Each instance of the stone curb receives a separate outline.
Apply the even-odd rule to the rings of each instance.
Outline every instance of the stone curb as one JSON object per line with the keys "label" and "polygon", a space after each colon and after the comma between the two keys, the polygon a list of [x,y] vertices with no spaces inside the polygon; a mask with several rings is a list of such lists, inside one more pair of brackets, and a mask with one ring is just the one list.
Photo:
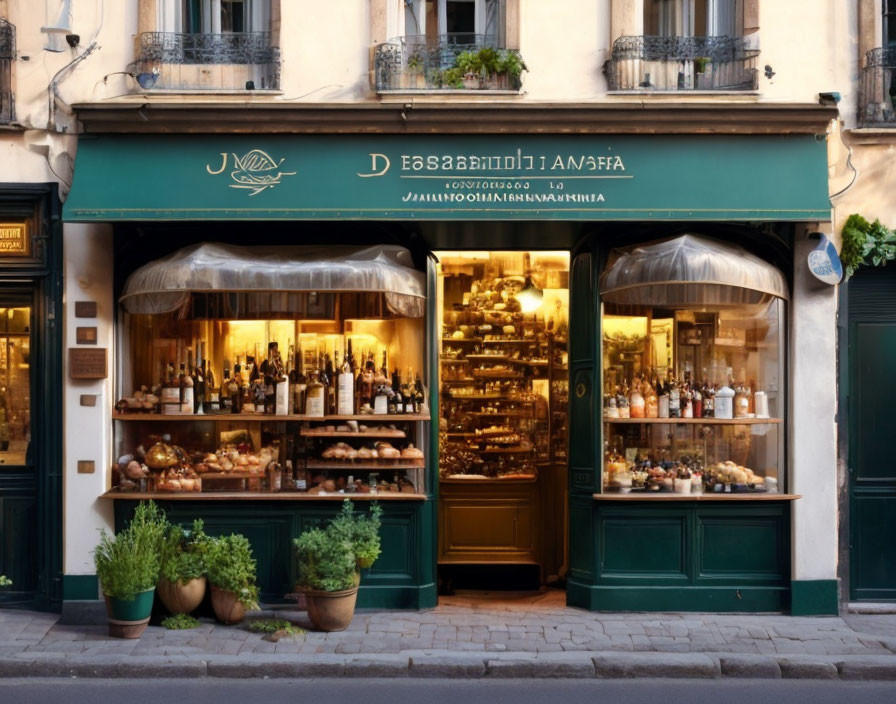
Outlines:
{"label": "stone curb", "polygon": [[613,653],[600,654],[592,658],[596,677],[608,679],[633,678],[719,678],[721,674],[719,662],[704,654],[650,653]]}
{"label": "stone curb", "polygon": [[746,678],[779,679],[783,676],[781,668],[777,660],[769,656],[756,656],[733,655],[720,657],[721,676],[727,678]]}
{"label": "stone curb", "polygon": [[896,677],[896,657],[824,656],[754,656],[723,653],[705,654],[601,652],[593,654],[571,653],[566,656],[548,656],[487,658],[482,656],[438,653],[344,656],[323,654],[313,655],[254,654],[242,656],[136,656],[112,654],[92,657],[59,653],[24,653],[0,657],[0,679],[37,677],[54,678],[188,678],[204,677],[227,678],[393,678],[398,677],[467,679],[530,678],[592,678],[605,679],[660,678],[701,678],[826,679],[895,681]]}

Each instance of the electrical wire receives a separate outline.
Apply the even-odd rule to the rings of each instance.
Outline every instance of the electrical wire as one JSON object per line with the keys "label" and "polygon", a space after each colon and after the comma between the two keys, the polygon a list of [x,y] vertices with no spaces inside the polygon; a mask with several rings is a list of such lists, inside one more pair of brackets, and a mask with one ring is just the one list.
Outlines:
{"label": "electrical wire", "polygon": [[855,167],[852,162],[853,148],[849,145],[844,143],[848,151],[848,155],[846,161],[846,165],[853,171],[853,177],[848,185],[836,193],[829,196],[831,200],[837,198],[847,192],[855,183],[860,172]]}

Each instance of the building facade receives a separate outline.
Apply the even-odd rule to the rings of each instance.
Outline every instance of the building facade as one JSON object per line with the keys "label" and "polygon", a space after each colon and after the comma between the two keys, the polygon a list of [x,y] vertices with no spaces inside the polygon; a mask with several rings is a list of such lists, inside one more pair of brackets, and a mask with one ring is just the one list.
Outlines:
{"label": "building facade", "polygon": [[[884,8],[832,1],[808,17],[793,2],[578,0],[561,4],[521,0],[351,0],[343,3],[149,0],[98,4],[74,2],[0,3],[6,41],[0,40],[0,87],[3,91],[4,194],[25,190],[47,223],[47,257],[31,273],[59,280],[57,343],[39,341],[35,307],[30,344],[46,350],[46,374],[57,373],[59,399],[33,385],[30,435],[19,431],[25,449],[40,426],[59,453],[18,459],[20,472],[0,475],[5,524],[45,532],[33,567],[20,567],[23,546],[6,547],[0,568],[21,583],[20,600],[37,593],[54,602],[94,601],[99,593],[90,556],[98,530],[124,521],[139,497],[153,495],[178,521],[201,515],[215,531],[242,530],[254,542],[266,597],[277,598],[291,588],[290,538],[338,506],[340,467],[313,464],[331,449],[320,436],[364,419],[244,418],[128,418],[134,391],[166,381],[158,363],[212,361],[216,378],[233,371],[233,355],[267,348],[277,319],[294,321],[278,342],[283,352],[315,333],[315,349],[346,357],[346,340],[363,343],[418,377],[424,404],[395,422],[394,435],[422,450],[382,489],[387,522],[383,563],[363,578],[361,604],[430,608],[443,590],[494,567],[521,569],[493,579],[565,584],[569,603],[591,609],[790,610],[794,613],[837,613],[848,555],[843,554],[845,456],[838,446],[837,288],[814,280],[805,261],[821,231],[839,245],[839,222],[870,199],[887,215],[882,179],[862,177],[886,169],[886,133],[858,122],[856,47],[838,27],[863,27],[889,17]],[[197,313],[196,288],[189,288],[192,327],[141,327],[147,309],[125,307],[130,275],[162,258],[216,241],[227,246],[404,247],[399,259],[422,282],[426,310],[365,314],[343,291],[292,289],[302,301],[260,311],[269,325],[252,345],[211,331],[223,317]],[[308,470],[303,488],[324,487],[312,495],[252,491],[252,480],[190,495],[129,479],[113,466],[168,434],[190,452],[214,453],[224,432],[238,431]],[[642,245],[694,236],[719,262],[749,258],[756,270],[738,281],[728,268],[701,280],[690,257],[683,291],[650,276],[610,286],[615,261]],[[760,391],[770,405],[750,399],[738,416],[619,415],[615,397],[674,396],[653,378],[702,391]],[[495,309],[479,295],[488,283],[517,296],[532,284],[558,312]],[[338,297],[340,314],[311,315],[306,295]],[[860,177],[831,205],[828,195],[848,186],[850,152]],[[33,502],[27,512],[7,509],[14,490]],[[362,487],[378,483],[356,463],[349,466]],[[242,286],[205,291],[204,304]],[[2,218],[15,225],[28,219],[13,207]],[[2,269],[10,280],[21,278],[12,259]],[[411,483],[403,501],[387,493]],[[642,299],[619,296],[622,289],[644,291]],[[51,420],[35,422],[39,401]]]}

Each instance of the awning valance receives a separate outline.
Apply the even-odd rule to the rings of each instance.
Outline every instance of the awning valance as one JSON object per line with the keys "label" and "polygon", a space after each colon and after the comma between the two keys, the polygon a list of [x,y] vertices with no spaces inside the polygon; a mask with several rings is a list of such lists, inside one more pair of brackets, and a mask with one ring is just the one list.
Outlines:
{"label": "awning valance", "polygon": [[390,313],[408,317],[422,317],[425,310],[425,276],[413,268],[410,252],[404,247],[389,245],[362,248],[342,246],[292,246],[250,247],[213,243],[205,243],[185,248],[143,266],[128,278],[120,299],[125,311],[136,314],[169,313],[183,308],[194,294],[229,293],[339,293],[382,294]]}
{"label": "awning valance", "polygon": [[604,301],[625,305],[679,307],[750,305],[766,303],[773,297],[788,299],[788,287],[782,272],[767,262],[736,245],[688,234],[676,238],[613,251],[608,265],[600,279],[600,292]]}

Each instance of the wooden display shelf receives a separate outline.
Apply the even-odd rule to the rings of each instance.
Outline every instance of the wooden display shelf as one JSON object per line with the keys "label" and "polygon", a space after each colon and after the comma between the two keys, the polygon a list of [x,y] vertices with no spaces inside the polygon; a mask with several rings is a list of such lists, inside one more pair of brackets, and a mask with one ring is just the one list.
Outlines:
{"label": "wooden display shelf", "polygon": [[639,418],[617,419],[604,418],[602,422],[614,424],[706,424],[729,425],[772,424],[779,424],[783,422],[781,418],[738,418],[732,419],[710,418]]}
{"label": "wooden display shelf", "polygon": [[373,494],[345,493],[309,494],[305,492],[290,491],[272,492],[210,492],[206,493],[196,492],[125,492],[110,490],[100,496],[101,499],[138,501],[145,500],[216,501],[342,501],[347,498],[353,500],[420,501],[428,499],[426,495],[417,493],[383,492]]}
{"label": "wooden display shelf", "polygon": [[688,494],[676,494],[672,492],[638,492],[626,494],[612,493],[601,494],[596,492],[593,496],[594,500],[605,501],[792,501],[802,498],[801,495],[791,494],[781,494],[764,492],[746,493],[716,493]]}
{"label": "wooden display shelf", "polygon": [[475,477],[477,478],[459,479],[461,478],[440,478],[438,483],[450,484],[473,485],[478,485],[487,484],[491,485],[522,484],[532,484],[538,481],[537,477],[525,478],[511,478],[505,479],[488,477],[484,478]]}
{"label": "wooden display shelf", "polygon": [[482,343],[484,339],[480,338],[442,338],[443,344],[450,344],[473,343]]}
{"label": "wooden display shelf", "polygon": [[511,361],[511,359],[508,355],[498,354],[468,354],[465,361],[493,361],[497,362],[506,361]]}
{"label": "wooden display shelf", "polygon": [[166,415],[150,413],[113,413],[113,420],[128,421],[169,422],[272,422],[291,421],[328,422],[344,420],[375,421],[403,422],[418,421],[430,421],[430,415],[421,413],[415,414],[363,414],[316,416],[311,416],[295,414],[289,415],[239,414]]}
{"label": "wooden display shelf", "polygon": [[494,373],[490,370],[473,370],[473,375],[477,381],[499,380],[521,380],[525,377],[522,374],[509,371],[498,373]]}
{"label": "wooden display shelf", "polygon": [[538,340],[536,339],[529,340],[525,339],[484,339],[480,341],[483,344],[525,344],[529,345],[538,344]]}
{"label": "wooden display shelf", "polygon": [[467,364],[468,360],[464,358],[440,358],[439,362],[442,364]]}
{"label": "wooden display shelf", "polygon": [[450,394],[450,398],[453,400],[506,400],[505,394]]}
{"label": "wooden display shelf", "polygon": [[316,429],[300,429],[300,435],[304,437],[314,437],[337,438],[341,437],[357,439],[368,438],[407,438],[405,431],[387,429],[363,431],[328,431]]}
{"label": "wooden display shelf", "polygon": [[472,384],[479,383],[480,379],[472,378],[467,378],[465,379],[444,379],[440,380],[440,384],[445,386],[450,385],[467,385]]}
{"label": "wooden display shelf", "polygon": [[525,449],[520,446],[515,446],[513,447],[491,449],[481,449],[471,448],[472,451],[482,454],[528,454],[534,452],[535,448],[531,447]]}
{"label": "wooden display shelf", "polygon": [[424,469],[425,465],[422,460],[408,461],[408,464],[380,464],[372,462],[347,462],[315,460],[309,460],[304,467],[308,470],[348,470],[371,471],[389,471],[419,469]]}
{"label": "wooden display shelf", "polygon": [[469,415],[480,417],[527,417],[533,414],[529,411],[515,410],[507,410],[509,411],[485,412],[480,411],[476,412],[470,412]]}

